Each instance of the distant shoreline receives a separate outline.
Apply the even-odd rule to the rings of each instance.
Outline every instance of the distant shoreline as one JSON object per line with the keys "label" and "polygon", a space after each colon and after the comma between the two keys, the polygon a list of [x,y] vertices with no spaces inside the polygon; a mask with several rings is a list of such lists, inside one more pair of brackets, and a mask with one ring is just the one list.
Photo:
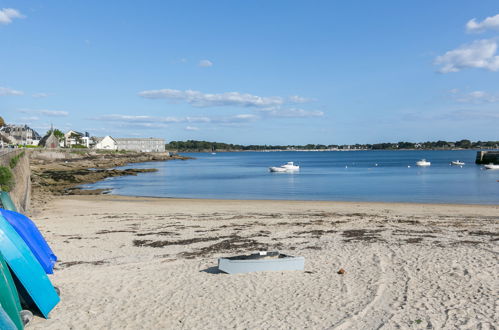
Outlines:
{"label": "distant shoreline", "polygon": [[488,149],[472,149],[454,148],[449,149],[298,149],[292,150],[282,149],[256,150],[217,150],[213,151],[207,150],[184,150],[180,151],[176,150],[171,150],[172,152],[177,153],[215,153],[238,152],[338,152],[361,151],[419,151],[466,151],[464,150],[473,151],[495,151],[499,150],[494,148]]}

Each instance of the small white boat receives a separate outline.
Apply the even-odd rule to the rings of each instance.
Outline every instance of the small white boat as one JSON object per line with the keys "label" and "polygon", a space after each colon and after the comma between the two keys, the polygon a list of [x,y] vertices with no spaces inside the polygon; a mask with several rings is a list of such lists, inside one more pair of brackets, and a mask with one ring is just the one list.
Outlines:
{"label": "small white boat", "polygon": [[484,168],[491,170],[499,170],[499,165],[493,164],[487,164],[483,166],[485,167]]}
{"label": "small white boat", "polygon": [[290,172],[299,171],[300,167],[298,165],[294,165],[294,163],[292,162],[288,162],[288,163],[283,165],[279,167],[270,167],[269,170],[271,172]]}
{"label": "small white boat", "polygon": [[423,159],[418,161],[417,160],[416,165],[422,167],[426,167],[431,165],[431,162],[427,161],[425,160],[427,159]]}
{"label": "small white boat", "polygon": [[454,161],[451,161],[451,165],[457,166],[461,166],[465,165],[465,163],[458,160]]}

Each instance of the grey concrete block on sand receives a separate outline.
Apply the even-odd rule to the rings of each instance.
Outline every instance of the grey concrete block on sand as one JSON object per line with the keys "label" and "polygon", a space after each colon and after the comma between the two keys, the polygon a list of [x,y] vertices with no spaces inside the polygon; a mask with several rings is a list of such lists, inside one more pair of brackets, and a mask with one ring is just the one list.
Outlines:
{"label": "grey concrete block on sand", "polygon": [[305,261],[304,257],[298,257],[281,254],[277,252],[261,252],[248,255],[244,255],[218,259],[218,267],[220,271],[230,274],[266,271],[279,271],[300,270],[304,270],[304,265]]}

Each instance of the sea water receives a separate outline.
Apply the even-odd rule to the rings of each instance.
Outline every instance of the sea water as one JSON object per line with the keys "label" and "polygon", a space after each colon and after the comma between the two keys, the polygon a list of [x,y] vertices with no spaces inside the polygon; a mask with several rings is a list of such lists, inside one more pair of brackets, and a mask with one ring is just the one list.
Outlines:
{"label": "sea water", "polygon": [[[361,201],[440,203],[499,204],[499,171],[486,170],[481,166],[475,164],[476,151],[470,150],[448,151],[382,151],[280,152],[244,152],[194,153],[182,154],[196,158],[189,160],[180,160],[134,164],[120,168],[157,168],[158,172],[141,174],[134,176],[115,177],[84,187],[89,189],[104,188],[111,189],[112,194],[135,196],[147,196],[183,198],[244,199]],[[270,173],[268,167],[279,166],[291,160],[301,168],[298,173]],[[429,167],[416,167],[415,162],[424,158],[432,163]],[[461,167],[449,165],[452,160],[463,161],[467,164]]]}

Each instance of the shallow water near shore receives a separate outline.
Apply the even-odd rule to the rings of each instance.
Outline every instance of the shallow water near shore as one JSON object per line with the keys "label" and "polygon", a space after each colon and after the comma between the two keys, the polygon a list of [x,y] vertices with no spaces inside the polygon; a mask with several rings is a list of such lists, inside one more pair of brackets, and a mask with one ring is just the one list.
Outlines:
{"label": "shallow water near shore", "polygon": [[[338,152],[249,152],[209,153],[187,153],[182,155],[195,157],[196,159],[184,161],[153,162],[134,164],[120,168],[157,168],[159,172],[140,174],[136,176],[115,177],[90,185],[83,185],[89,189],[111,188],[111,193],[120,195],[189,198],[300,200],[372,201],[387,202],[445,203],[482,204],[499,204],[499,171],[485,170],[480,166],[475,164],[476,150],[444,151],[411,151],[360,151]],[[268,167],[281,165],[289,161],[293,161],[300,166],[300,171],[295,173],[270,173]],[[424,168],[415,166],[415,162],[423,158],[431,162],[431,166]],[[463,161],[467,164],[461,167],[449,165],[452,160]]]}

